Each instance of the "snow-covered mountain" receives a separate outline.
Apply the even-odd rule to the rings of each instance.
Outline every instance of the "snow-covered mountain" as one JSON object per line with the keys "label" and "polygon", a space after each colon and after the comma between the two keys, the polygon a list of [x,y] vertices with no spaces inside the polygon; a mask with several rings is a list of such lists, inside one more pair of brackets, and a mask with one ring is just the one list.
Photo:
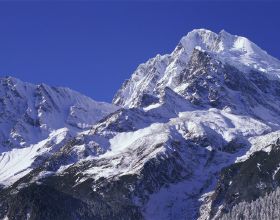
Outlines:
{"label": "snow-covered mountain", "polygon": [[280,185],[280,62],[244,37],[235,36],[223,31],[217,34],[203,28],[192,31],[182,38],[175,50],[169,55],[159,55],[140,65],[117,93],[113,101],[114,105],[94,102],[90,99],[68,89],[54,88],[45,85],[33,86],[12,78],[2,78],[1,83],[1,121],[0,127],[3,152],[0,157],[0,219],[145,219],[149,220],[196,219],[219,219],[227,212],[233,210],[234,216],[244,202],[248,204],[274,190]]}
{"label": "snow-covered mountain", "polygon": [[[142,99],[152,102],[160,89],[169,87],[178,93],[189,99],[197,99],[199,95],[193,91],[192,85],[189,81],[189,77],[197,77],[197,74],[206,76],[201,80],[207,85],[199,85],[206,87],[212,81],[219,77],[219,72],[225,74],[230,71],[241,71],[247,75],[242,74],[242,77],[246,77],[250,74],[254,74],[254,72],[258,72],[256,80],[280,79],[280,62],[266,53],[256,45],[244,37],[235,36],[231,35],[225,31],[221,31],[219,34],[203,29],[197,29],[190,32],[184,37],[183,37],[178,45],[172,53],[163,56],[159,55],[151,59],[146,63],[140,65],[133,74],[131,78],[124,83],[122,87],[117,93],[113,101],[116,104],[126,107],[135,107],[145,105],[141,100]],[[213,87],[224,86],[219,84],[217,85],[210,85]],[[230,70],[233,66],[237,70]],[[231,77],[227,80],[233,80]],[[207,63],[207,67],[203,66]],[[208,71],[203,73],[202,71]],[[235,74],[230,72],[229,74]]]}
{"label": "snow-covered mountain", "polygon": [[0,183],[10,183],[11,180],[15,180],[24,175],[36,158],[44,153],[51,151],[51,146],[59,144],[69,138],[74,136],[78,133],[90,128],[99,120],[118,109],[116,106],[106,103],[97,102],[87,97],[67,88],[53,87],[43,84],[35,85],[23,82],[15,78],[9,77],[4,77],[0,79],[0,152],[2,153],[0,157]]}
{"label": "snow-covered mountain", "polygon": [[20,81],[20,80],[10,77],[0,78],[0,134],[1,144],[7,147],[13,147],[28,146],[37,142],[47,137],[54,130],[65,127],[75,131],[78,130],[88,129],[96,122],[117,109],[115,106],[105,103],[96,102],[89,98],[67,88],[61,88],[51,87],[44,84],[34,85]]}

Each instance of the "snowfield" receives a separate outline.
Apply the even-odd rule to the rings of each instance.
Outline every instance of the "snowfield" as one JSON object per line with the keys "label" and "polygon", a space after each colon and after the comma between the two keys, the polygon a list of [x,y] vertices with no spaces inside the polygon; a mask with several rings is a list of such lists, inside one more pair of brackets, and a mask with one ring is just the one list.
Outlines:
{"label": "snowfield", "polygon": [[0,158],[0,184],[5,186],[9,186],[19,179],[27,174],[34,168],[33,164],[37,157],[46,153],[51,153],[54,148],[51,147],[60,145],[65,140],[67,136],[69,137],[68,133],[69,133],[68,129],[63,128],[58,130],[51,132],[48,138],[36,144],[23,148],[15,148],[10,151],[5,152],[1,153]]}
{"label": "snowfield", "polygon": [[[124,174],[134,173],[138,173],[146,162],[170,149],[169,145],[166,145],[170,139],[178,135],[185,140],[199,141],[208,138],[205,144],[209,145],[211,150],[218,150],[223,148],[228,143],[237,139],[241,139],[243,145],[242,149],[250,147],[246,140],[251,140],[252,137],[262,137],[273,130],[269,126],[253,118],[231,114],[225,111],[216,109],[211,109],[206,111],[194,111],[180,112],[177,118],[171,118],[168,123],[154,123],[148,127],[132,132],[121,132],[116,134],[109,140],[110,146],[107,152],[97,157],[96,156],[85,158],[82,162],[93,159],[103,161],[108,161],[103,165],[86,170],[84,173],[87,177],[91,177],[98,179],[102,177],[107,178],[111,178],[115,176],[120,176]],[[144,147],[143,158],[139,163],[139,155],[132,153]],[[223,152],[224,158],[236,158],[235,154],[231,155]]]}

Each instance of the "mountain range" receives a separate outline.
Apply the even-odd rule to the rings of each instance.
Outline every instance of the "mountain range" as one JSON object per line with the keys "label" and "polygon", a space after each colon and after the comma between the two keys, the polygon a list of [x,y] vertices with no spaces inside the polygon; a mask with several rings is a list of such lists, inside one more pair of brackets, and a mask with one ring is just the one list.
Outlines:
{"label": "mountain range", "polygon": [[114,97],[112,104],[99,102],[66,88],[26,83],[12,77],[0,77],[0,220],[47,220],[52,219],[87,220],[128,219],[167,220],[254,219],[278,219],[273,208],[279,202],[280,166],[280,61],[270,55],[247,38],[230,34],[223,30],[217,33],[204,29],[195,29],[182,38],[171,54],[158,55],[137,67],[130,79],[126,80]]}

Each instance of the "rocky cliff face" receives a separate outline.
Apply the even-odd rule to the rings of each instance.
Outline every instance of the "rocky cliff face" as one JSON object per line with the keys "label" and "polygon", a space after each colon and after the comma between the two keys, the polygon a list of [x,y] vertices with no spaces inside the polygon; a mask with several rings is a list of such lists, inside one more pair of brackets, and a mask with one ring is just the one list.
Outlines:
{"label": "rocky cliff face", "polygon": [[[181,39],[180,43],[170,55],[158,56],[139,66],[130,79],[125,82],[112,102],[120,107],[102,103],[97,103],[68,89],[54,88],[44,85],[32,86],[10,78],[2,78],[1,97],[3,108],[2,119],[10,128],[0,127],[3,152],[0,157],[0,179],[2,186],[0,193],[0,219],[127,219],[218,219],[242,201],[251,202],[266,193],[275,190],[278,185],[279,159],[278,161],[280,129],[280,62],[272,57],[246,38],[232,35],[224,31],[217,34],[207,30],[199,29],[191,32]],[[18,138],[11,138],[14,130]],[[37,139],[29,138],[36,135]]]}

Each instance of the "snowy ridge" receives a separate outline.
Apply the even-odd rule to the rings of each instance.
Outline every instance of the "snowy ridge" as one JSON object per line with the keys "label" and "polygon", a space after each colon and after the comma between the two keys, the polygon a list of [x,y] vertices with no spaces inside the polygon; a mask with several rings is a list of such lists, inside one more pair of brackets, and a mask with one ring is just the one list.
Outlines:
{"label": "snowy ridge", "polygon": [[44,84],[38,85],[34,85],[22,82],[20,80],[10,77],[0,79],[0,94],[1,98],[0,103],[1,110],[0,123],[0,129],[1,145],[14,147],[25,146],[36,143],[47,137],[54,130],[66,127],[73,130],[79,130],[89,128],[96,122],[117,109],[115,106],[105,103],[98,103],[89,98],[67,88],[57,88],[48,86]]}
{"label": "snowy ridge", "polygon": [[139,103],[144,93],[149,94],[156,95],[158,89],[166,87],[179,91],[179,87],[186,86],[186,85],[178,83],[178,79],[182,71],[186,68],[194,50],[205,51],[219,61],[232,65],[242,71],[249,72],[252,70],[261,72],[271,79],[280,79],[280,62],[268,54],[256,45],[246,38],[230,34],[223,30],[217,34],[211,31],[203,29],[195,29],[182,38],[180,42],[173,52],[169,55],[159,55],[145,63],[140,65],[133,74],[130,80],[125,82],[114,98],[113,103],[126,107],[134,107],[139,106]]}
{"label": "snowy ridge", "polygon": [[[106,153],[94,158],[100,160],[106,159],[111,165],[105,163],[104,168],[100,167],[87,170],[86,173],[97,177],[96,178],[105,177],[109,179],[110,175],[117,176],[123,174],[138,172],[145,163],[145,162],[139,163],[138,159],[139,155],[134,155],[129,153],[146,146],[150,146],[145,151],[145,157],[143,157],[145,161],[157,156],[157,154],[166,150],[163,144],[168,142],[169,138],[174,137],[177,135],[186,140],[190,140],[197,144],[200,144],[212,150],[220,150],[227,147],[227,144],[231,142],[239,139],[242,145],[246,145],[245,139],[242,142],[242,138],[247,138],[263,135],[271,131],[271,129],[268,125],[249,117],[235,115],[215,109],[211,109],[208,111],[201,110],[180,112],[177,118],[171,118],[169,122],[165,123],[154,123],[147,127],[133,132],[124,132],[114,133],[113,137],[109,136],[110,149]],[[108,130],[104,130],[98,134],[103,136],[108,134]],[[125,164],[121,164],[125,154],[129,154],[130,156],[126,158]],[[116,169],[118,162],[121,165],[120,168]],[[163,146],[162,148],[158,147],[161,143]],[[87,135],[97,135],[90,133]],[[155,151],[154,146],[158,146]],[[166,147],[169,148],[168,143]]]}

